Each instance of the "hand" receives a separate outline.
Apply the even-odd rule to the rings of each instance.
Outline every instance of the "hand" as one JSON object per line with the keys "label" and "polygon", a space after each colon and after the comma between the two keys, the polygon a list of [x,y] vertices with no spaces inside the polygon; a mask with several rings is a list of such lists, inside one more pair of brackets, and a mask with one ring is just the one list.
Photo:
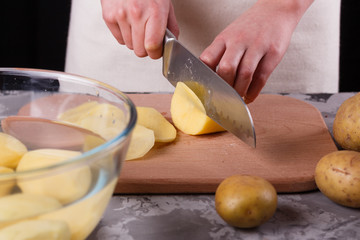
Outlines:
{"label": "hand", "polygon": [[179,30],[172,5],[171,0],[101,0],[103,17],[109,29],[120,44],[125,45],[134,52],[137,56],[142,57],[150,56],[150,58],[157,59],[162,56],[162,46],[166,28],[168,28],[177,38],[179,34]]}
{"label": "hand", "polygon": [[199,58],[215,71],[237,91],[245,100],[248,103],[252,102],[260,93],[270,75],[281,60],[287,50],[292,34],[295,29],[298,22],[306,10],[311,4],[313,0],[301,0],[293,6],[298,1],[259,0],[256,4],[233,22],[218,35],[209,47],[207,47]]}

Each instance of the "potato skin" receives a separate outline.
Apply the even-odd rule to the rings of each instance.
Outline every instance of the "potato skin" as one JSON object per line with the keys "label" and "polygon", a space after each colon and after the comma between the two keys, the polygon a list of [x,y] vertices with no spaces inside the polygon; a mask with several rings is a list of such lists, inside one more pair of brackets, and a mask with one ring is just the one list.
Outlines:
{"label": "potato skin", "polygon": [[352,150],[341,150],[325,155],[317,164],[315,171],[315,180],[319,189],[323,194],[336,203],[344,206],[356,208],[360,208],[360,153]]}
{"label": "potato skin", "polygon": [[272,217],[276,210],[277,206],[277,194],[274,186],[264,179],[256,176],[239,175],[235,175],[227,178],[221,182],[216,191],[215,196],[215,207],[217,212],[223,220],[234,227],[245,228],[250,228],[258,226],[267,221]]}
{"label": "potato skin", "polygon": [[341,105],[337,111],[334,121],[333,126],[333,134],[336,141],[343,149],[351,150],[360,151],[360,92],[344,101]]}

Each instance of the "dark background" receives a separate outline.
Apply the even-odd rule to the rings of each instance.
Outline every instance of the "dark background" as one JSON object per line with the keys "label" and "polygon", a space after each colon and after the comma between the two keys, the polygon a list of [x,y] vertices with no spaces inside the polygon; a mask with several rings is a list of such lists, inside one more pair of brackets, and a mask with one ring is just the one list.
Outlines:
{"label": "dark background", "polygon": [[[1,29],[0,46],[0,67],[19,67],[38,68],[63,71],[64,65],[68,25],[71,0],[7,0],[1,2],[0,15],[0,25]],[[356,0],[343,0],[341,8],[341,28],[340,51],[340,91],[345,92],[360,91],[360,79],[357,71],[360,61],[360,31],[358,13],[360,10],[360,1]]]}

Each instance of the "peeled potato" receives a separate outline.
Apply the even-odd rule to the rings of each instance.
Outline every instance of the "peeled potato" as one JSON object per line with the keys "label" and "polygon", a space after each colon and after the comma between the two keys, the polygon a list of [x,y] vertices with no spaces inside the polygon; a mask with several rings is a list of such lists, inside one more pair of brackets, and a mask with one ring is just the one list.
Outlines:
{"label": "peeled potato", "polygon": [[13,240],[71,240],[70,232],[69,228],[66,223],[61,221],[45,220],[29,220],[27,221],[22,221],[4,228],[0,230],[0,239]]}
{"label": "peeled potato", "polygon": [[143,126],[138,124],[137,123],[133,131],[127,154],[125,160],[131,160],[136,159],[142,157],[148,152],[149,152],[154,145],[155,143],[155,138],[154,131]]}
{"label": "peeled potato", "polygon": [[17,139],[10,135],[0,132],[0,166],[11,168],[15,169],[17,167],[18,163],[23,155],[27,152],[27,150],[26,146]]}
{"label": "peeled potato", "polygon": [[173,141],[176,137],[176,130],[172,124],[168,121],[166,119],[162,114],[155,109],[150,107],[136,107],[138,116],[137,123],[141,125],[154,131],[155,137],[155,141],[158,142],[169,142]]}
{"label": "peeled potato", "polygon": [[217,132],[221,131],[225,131],[223,128],[207,116],[205,109],[201,101],[191,89],[185,84],[181,82],[178,82],[171,101],[171,107],[170,112],[175,126],[183,132],[190,135],[197,135]]}
{"label": "peeled potato", "polygon": [[334,121],[333,126],[333,134],[336,141],[342,148],[350,150],[360,151],[360,92],[344,101],[341,105],[337,111]]}
{"label": "peeled potato", "polygon": [[78,121],[79,126],[90,130],[98,134],[108,140],[113,138],[121,132],[125,127],[125,117],[123,111],[115,106],[110,104],[103,103],[96,106],[87,113],[87,115]]}
{"label": "peeled potato", "polygon": [[95,101],[91,101],[82,104],[76,107],[69,109],[68,110],[64,112],[59,114],[57,117],[59,120],[66,121],[73,123],[77,123],[84,115],[85,114],[91,109],[95,106],[97,106],[99,103]]}
{"label": "peeled potato", "polygon": [[[8,179],[2,178],[0,182],[0,197],[6,195],[10,193],[12,189],[15,185],[16,184],[14,179]],[[0,165],[0,174],[7,173],[13,173],[14,171],[13,169],[5,167],[1,167]]]}
{"label": "peeled potato", "polygon": [[62,207],[61,203],[57,200],[53,198],[45,196],[30,194],[23,193],[19,193],[0,198],[0,228],[15,222],[26,218],[30,218],[38,216],[39,214],[43,214],[54,210]]}
{"label": "peeled potato", "polygon": [[[56,172],[40,178],[29,179],[29,178],[22,179],[20,176],[18,179],[18,185],[24,193],[40,194],[58,199],[63,204],[71,203],[84,195],[89,189],[91,182],[91,170],[87,165],[81,167],[66,169],[66,172]],[[23,156],[17,167],[17,172],[40,168],[60,163],[66,160],[80,155],[80,152],[67,150],[53,149],[40,149],[36,150],[30,151]]]}
{"label": "peeled potato", "polygon": [[89,234],[91,233],[98,223],[105,210],[114,190],[114,188],[117,182],[117,178],[114,178],[108,185],[95,194],[79,202],[52,212],[39,216],[38,220],[39,219],[54,220],[61,220],[67,223],[70,229],[72,240],[81,240],[86,239]]}
{"label": "peeled potato", "polygon": [[315,181],[320,191],[331,200],[341,205],[348,206],[346,207],[360,208],[360,153],[352,150],[343,150],[330,153],[321,158],[316,167],[315,172]]}
{"label": "peeled potato", "polygon": [[222,217],[224,221],[233,226],[241,228],[250,228],[258,226],[270,219],[275,213],[277,206],[277,192],[271,183],[264,179],[256,176],[239,175],[235,175],[227,178],[221,182],[216,191],[215,196],[215,205],[217,213]]}
{"label": "peeled potato", "polygon": [[71,109],[70,109],[63,113],[58,116],[58,120],[69,122],[91,131],[98,134],[107,140],[112,138],[119,134],[125,127],[125,117],[123,111],[117,107],[111,104],[105,103],[100,104],[96,102],[88,102]]}

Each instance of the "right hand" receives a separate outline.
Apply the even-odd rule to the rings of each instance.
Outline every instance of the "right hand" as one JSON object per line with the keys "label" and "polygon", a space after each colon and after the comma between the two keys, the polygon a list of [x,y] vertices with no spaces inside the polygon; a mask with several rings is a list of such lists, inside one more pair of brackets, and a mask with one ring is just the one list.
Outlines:
{"label": "right hand", "polygon": [[144,57],[148,56],[153,59],[159,59],[162,55],[163,41],[166,29],[167,27],[177,38],[179,34],[179,29],[171,0],[101,0],[103,18],[110,31],[120,44],[125,45],[135,53],[139,57]]}

